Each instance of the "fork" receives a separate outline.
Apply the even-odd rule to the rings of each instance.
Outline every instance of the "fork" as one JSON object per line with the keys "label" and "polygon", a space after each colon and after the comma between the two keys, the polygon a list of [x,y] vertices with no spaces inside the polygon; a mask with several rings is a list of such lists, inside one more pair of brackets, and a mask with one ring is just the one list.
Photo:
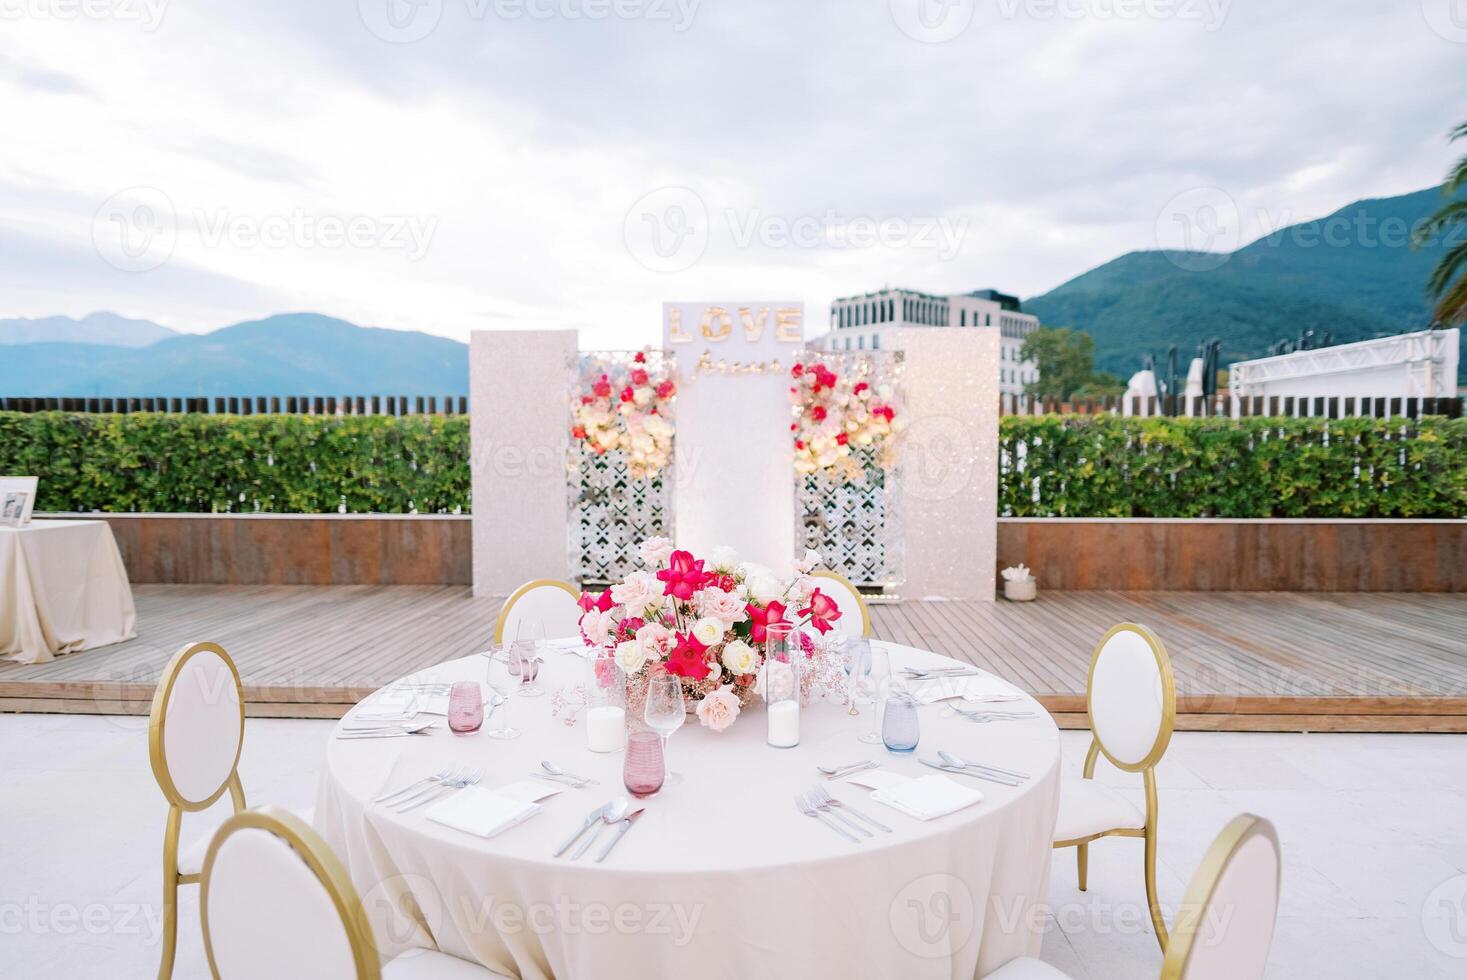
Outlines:
{"label": "fork", "polygon": [[797,807],[804,814],[814,819],[818,819],[828,827],[854,843],[860,843],[860,838],[850,833],[834,822],[826,818],[823,814],[807,801],[803,795],[797,794],[795,799]]}
{"label": "fork", "polygon": [[847,811],[852,815],[884,832],[892,832],[891,828],[870,817],[853,807],[833,797],[822,786],[816,785],[809,792],[812,803],[820,803]]}
{"label": "fork", "polygon": [[476,784],[480,781],[482,773],[478,770],[471,770],[468,774],[461,778],[453,780],[444,780],[426,794],[413,798],[409,801],[393,804],[393,809],[400,813],[404,813],[433,801],[450,791],[463,789]]}
{"label": "fork", "polygon": [[412,791],[420,791],[429,784],[455,777],[457,770],[444,768],[437,773],[421,778],[405,786],[377,797],[373,802],[382,803],[391,798],[408,794]]}
{"label": "fork", "polygon": [[805,794],[806,801],[822,813],[830,815],[834,817],[847,827],[866,837],[873,837],[872,832],[865,827],[831,808],[829,804],[813,791]]}

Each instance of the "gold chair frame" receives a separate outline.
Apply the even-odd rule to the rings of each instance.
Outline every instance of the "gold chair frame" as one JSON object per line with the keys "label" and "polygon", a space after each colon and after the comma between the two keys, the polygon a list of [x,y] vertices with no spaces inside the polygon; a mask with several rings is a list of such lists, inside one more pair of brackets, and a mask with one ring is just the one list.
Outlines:
{"label": "gold chair frame", "polygon": [[[243,744],[245,715],[243,690],[237,667],[224,649],[215,643],[201,642],[186,645],[177,652],[167,665],[156,689],[150,711],[148,735],[149,751],[152,772],[169,805],[163,848],[163,930],[159,980],[168,980],[172,975],[176,953],[178,916],[177,897],[179,885],[199,884],[203,873],[180,874],[178,870],[178,849],[183,813],[205,810],[221,798],[226,790],[230,793],[236,815],[245,809],[247,800],[237,771]],[[168,767],[164,746],[166,710],[179,674],[186,663],[199,653],[214,653],[229,667],[239,697],[240,719],[240,736],[230,773],[206,800],[189,801],[178,791]]]}
{"label": "gold chair frame", "polygon": [[[1251,839],[1261,836],[1269,839],[1276,854],[1281,850],[1276,829],[1271,822],[1255,815],[1244,813],[1232,819],[1213,841],[1188,886],[1182,905],[1177,914],[1172,935],[1166,949],[1160,980],[1183,980],[1198,933],[1205,921],[1217,886],[1237,852]],[[1281,861],[1276,871],[1275,896],[1279,892],[1281,884]]]}
{"label": "gold chair frame", "polygon": [[563,589],[574,599],[579,600],[581,593],[575,586],[566,581],[546,578],[533,580],[522,585],[511,594],[500,611],[495,623],[493,634],[493,641],[497,646],[503,643],[503,630],[510,612],[516,603],[528,592],[541,587],[553,587]]}
{"label": "gold chair frame", "polygon": [[812,577],[824,578],[842,583],[857,597],[862,619],[862,637],[872,637],[871,618],[867,601],[857,588],[844,576],[836,572],[828,570],[819,570],[811,573]]}
{"label": "gold chair frame", "polygon": [[1175,681],[1168,656],[1160,640],[1146,627],[1132,623],[1120,623],[1110,629],[1096,645],[1087,679],[1087,717],[1089,717],[1096,666],[1107,642],[1119,632],[1135,632],[1148,644],[1157,662],[1162,684],[1163,718],[1151,750],[1143,760],[1134,764],[1120,762],[1103,744],[1090,717],[1092,740],[1084,762],[1083,778],[1092,780],[1099,755],[1104,754],[1109,762],[1123,771],[1142,774],[1146,806],[1144,827],[1140,829],[1111,829],[1083,837],[1053,843],[1053,848],[1076,847],[1078,887],[1082,892],[1088,889],[1088,850],[1090,842],[1105,837],[1144,838],[1144,878],[1150,916],[1160,948],[1165,953],[1169,945],[1168,932],[1157,895],[1156,878],[1158,807],[1155,767],[1165,753],[1174,730],[1176,713]]}
{"label": "gold chair frame", "polygon": [[349,942],[358,980],[381,980],[381,961],[360,897],[340,860],[319,835],[306,823],[285,810],[270,806],[237,812],[222,825],[209,844],[201,874],[200,914],[206,955],[213,978],[220,980],[221,976],[215,958],[209,926],[209,883],[216,856],[222,845],[231,835],[245,829],[261,829],[283,839],[308,866],[328,893],[340,918]]}

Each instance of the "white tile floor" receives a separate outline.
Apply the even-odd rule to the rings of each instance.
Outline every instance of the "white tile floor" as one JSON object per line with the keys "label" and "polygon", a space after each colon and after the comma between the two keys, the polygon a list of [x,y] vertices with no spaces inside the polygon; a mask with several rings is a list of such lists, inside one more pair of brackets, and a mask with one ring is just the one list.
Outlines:
{"label": "white tile floor", "polygon": [[[1162,834],[1160,884],[1163,903],[1178,904],[1189,876],[1216,832],[1237,812],[1250,811],[1272,818],[1279,830],[1285,854],[1284,893],[1270,976],[1281,978],[1421,978],[1467,975],[1467,736],[1250,735],[1185,733],[1177,735],[1159,771]],[[6,979],[147,977],[157,970],[158,858],[165,809],[148,767],[144,719],[3,714],[0,726],[0,973]],[[1091,847],[1090,891],[1076,890],[1072,851],[1055,855],[1044,958],[1077,979],[1157,977],[1161,959],[1147,922],[1141,879],[1141,841],[1115,839]],[[241,768],[251,800],[295,807],[311,806],[330,722],[250,720]],[[185,888],[177,977],[208,977],[196,925],[196,888]],[[1066,769],[1078,774],[1088,735],[1065,733]],[[185,825],[185,834],[201,833],[223,816],[222,808]],[[1140,791],[1134,778],[1102,767],[1101,779]]]}

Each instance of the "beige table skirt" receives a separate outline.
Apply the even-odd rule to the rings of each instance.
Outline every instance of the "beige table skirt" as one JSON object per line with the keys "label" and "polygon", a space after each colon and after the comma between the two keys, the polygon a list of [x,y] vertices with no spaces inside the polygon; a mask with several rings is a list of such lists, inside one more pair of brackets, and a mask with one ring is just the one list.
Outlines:
{"label": "beige table skirt", "polygon": [[109,524],[99,520],[35,520],[22,528],[0,528],[0,657],[22,663],[44,663],[61,654],[109,645],[135,637],[136,614],[127,574]]}

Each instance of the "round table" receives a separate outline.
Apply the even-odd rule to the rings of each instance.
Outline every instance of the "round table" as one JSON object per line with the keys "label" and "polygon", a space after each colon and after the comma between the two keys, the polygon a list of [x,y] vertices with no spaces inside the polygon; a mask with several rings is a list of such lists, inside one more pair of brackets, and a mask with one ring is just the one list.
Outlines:
{"label": "round table", "polygon": [[[442,723],[427,737],[331,741],[316,811],[316,825],[350,870],[385,956],[413,947],[434,947],[510,976],[578,978],[915,977],[970,978],[988,973],[1014,957],[1039,954],[1058,796],[1060,748],[1054,721],[1031,698],[995,707],[1036,712],[1033,720],[973,723],[935,704],[920,707],[921,741],[915,754],[898,755],[857,740],[871,709],[853,719],[845,707],[819,702],[801,713],[801,744],[788,750],[768,747],[762,704],[747,710],[722,734],[701,727],[694,718],[671,738],[668,763],[685,778],[644,802],[647,810],[602,864],[592,860],[600,845],[577,860],[550,856],[591,810],[622,792],[622,753],[599,755],[585,749],[584,717],[571,726],[551,716],[551,692],[584,682],[585,661],[553,650],[540,674],[547,696],[512,698],[512,724],[527,731],[517,740],[452,735]],[[398,814],[370,801],[384,792],[453,765],[482,769],[482,786],[492,788],[527,779],[544,759],[600,782],[542,800],[543,813],[488,840],[434,823],[418,809]],[[950,775],[985,794],[983,802],[935,820],[921,822],[868,798],[868,791],[845,781],[824,782],[814,767],[871,758],[891,772],[912,777],[934,773],[913,756],[934,758],[938,748],[1031,775],[1019,788]],[[855,845],[796,810],[795,796],[817,783],[893,829]],[[413,680],[484,680],[487,660],[472,656],[414,675]],[[884,643],[893,667],[952,665],[946,657],[908,647]]]}

